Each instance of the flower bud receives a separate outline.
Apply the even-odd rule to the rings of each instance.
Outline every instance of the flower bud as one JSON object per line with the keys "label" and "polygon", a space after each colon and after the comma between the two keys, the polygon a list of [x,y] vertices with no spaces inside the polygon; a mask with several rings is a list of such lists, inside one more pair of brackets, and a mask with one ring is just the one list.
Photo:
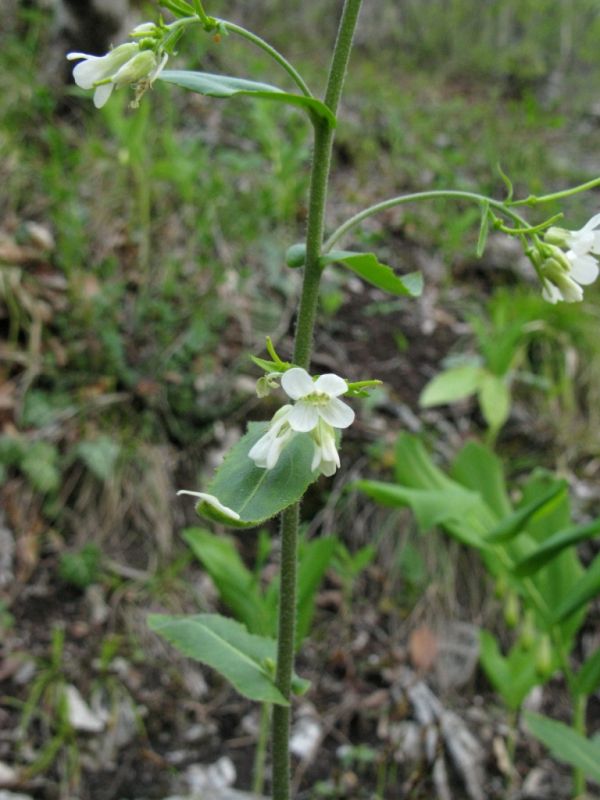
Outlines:
{"label": "flower bud", "polygon": [[149,50],[145,50],[140,52],[124,64],[113,76],[112,81],[116,86],[122,86],[135,83],[149,76],[157,66],[158,62],[155,53]]}
{"label": "flower bud", "polygon": [[544,232],[544,241],[552,245],[564,248],[569,248],[569,243],[570,231],[557,227],[552,226]]}
{"label": "flower bud", "polygon": [[507,594],[504,609],[504,618],[506,623],[509,628],[513,628],[518,624],[520,616],[520,603],[518,595],[512,591]]}

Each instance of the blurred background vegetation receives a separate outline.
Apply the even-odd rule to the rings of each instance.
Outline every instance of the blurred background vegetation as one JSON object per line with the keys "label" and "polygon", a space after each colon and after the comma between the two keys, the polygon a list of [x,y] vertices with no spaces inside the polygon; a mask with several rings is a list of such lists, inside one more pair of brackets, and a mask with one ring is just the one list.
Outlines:
{"label": "blurred background vegetation", "polygon": [[[193,519],[193,510],[173,497],[177,488],[198,489],[249,418],[266,418],[272,409],[254,396],[255,373],[247,353],[260,353],[266,333],[274,336],[284,357],[290,354],[298,276],[283,266],[284,251],[303,234],[311,130],[298,113],[243,101],[227,103],[185,94],[158,83],[134,112],[123,89],[100,112],[69,80],[63,60],[66,40],[54,4],[4,0],[0,50],[0,525],[3,531],[0,626],[33,625],[23,648],[39,656],[50,651],[50,628],[78,617],[72,602],[91,586],[100,586],[104,603],[114,610],[126,595],[133,607],[190,602],[180,577],[190,565],[176,534]],[[461,188],[503,196],[497,164],[513,179],[518,195],[555,190],[599,176],[600,3],[596,0],[376,0],[366,1],[340,118],[329,217],[331,228],[358,208],[393,194],[430,188]],[[344,449],[349,477],[390,469],[392,441],[403,427],[424,432],[444,460],[467,436],[484,434],[486,425],[475,402],[426,412],[419,423],[418,393],[449,360],[492,358],[490,346],[515,325],[527,335],[507,340],[509,358],[503,362],[514,405],[497,444],[514,476],[540,462],[577,477],[582,508],[598,502],[600,386],[597,291],[590,289],[582,306],[546,306],[519,251],[495,235],[483,259],[476,260],[478,208],[438,203],[398,209],[371,221],[354,235],[357,248],[371,246],[399,270],[423,269],[427,286],[422,301],[393,301],[333,274],[325,279],[315,370],[340,368],[351,377],[382,377],[386,387],[374,396]],[[428,599],[467,618],[481,605],[482,579],[475,571],[458,592],[461,551],[419,539],[382,510],[367,512],[355,495],[340,492],[345,476],[332,487],[322,484],[307,511],[324,500],[327,508],[310,529],[340,534],[351,551],[377,540],[379,564],[395,565],[376,590],[405,615],[418,607],[431,580]],[[340,2],[265,0],[250,3],[214,1],[207,10],[254,28],[291,57],[315,92],[322,88]],[[180,65],[287,85],[268,62],[241,41],[190,35],[181,45]],[[566,227],[578,228],[598,209],[597,192],[578,196],[565,204]],[[124,651],[133,659],[142,634],[126,613]],[[122,28],[153,16],[157,7],[134,3]],[[100,638],[125,629],[113,614]],[[36,592],[48,602],[25,622]],[[256,542],[250,538],[243,555],[252,559]],[[68,49],[86,50],[85,42],[68,41]]]}

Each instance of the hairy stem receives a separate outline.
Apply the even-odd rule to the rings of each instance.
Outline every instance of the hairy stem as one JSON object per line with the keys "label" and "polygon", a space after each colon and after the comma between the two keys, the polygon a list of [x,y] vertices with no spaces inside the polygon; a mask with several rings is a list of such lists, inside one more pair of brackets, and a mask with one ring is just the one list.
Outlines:
{"label": "hairy stem", "polygon": [[[332,126],[325,120],[313,116],[314,134],[314,146],[309,199],[309,212],[306,236],[306,260],[297,322],[293,360],[299,366],[309,369],[317,308],[321,270],[319,261],[323,240],[324,221],[334,133]],[[289,700],[294,661],[299,503],[283,511],[281,519],[281,574],[276,685],[285,698]],[[362,0],[345,0],[329,74],[325,102],[335,116],[342,92],[356,24]],[[273,710],[273,800],[290,800],[290,760],[289,751],[290,707],[275,706]]]}

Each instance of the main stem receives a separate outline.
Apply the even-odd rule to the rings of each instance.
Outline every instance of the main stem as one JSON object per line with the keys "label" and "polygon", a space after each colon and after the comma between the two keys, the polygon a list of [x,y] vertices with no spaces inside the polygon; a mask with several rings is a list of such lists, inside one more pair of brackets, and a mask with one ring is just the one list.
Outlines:
{"label": "main stem", "polygon": [[[310,364],[321,273],[320,257],[323,240],[324,222],[334,131],[329,123],[315,116],[313,120],[314,132],[314,146],[309,196],[309,208],[306,237],[306,258],[295,338],[293,360],[296,365],[308,369]],[[281,570],[276,685],[285,698],[289,700],[294,663],[299,506],[299,502],[284,511],[281,518]],[[345,0],[330,68],[324,103],[336,114],[342,92],[354,34],[362,0]],[[273,800],[290,800],[290,758],[289,754],[290,706],[275,705],[273,711]]]}

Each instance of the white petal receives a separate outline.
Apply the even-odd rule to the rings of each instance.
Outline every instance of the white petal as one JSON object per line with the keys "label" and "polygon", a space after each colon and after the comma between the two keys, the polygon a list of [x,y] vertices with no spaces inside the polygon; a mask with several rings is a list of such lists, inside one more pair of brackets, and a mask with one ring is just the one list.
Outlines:
{"label": "white petal", "polygon": [[167,63],[169,56],[167,53],[164,53],[160,62],[152,73],[150,74],[148,79],[151,86],[159,76],[164,69]]}
{"label": "white petal", "polygon": [[315,386],[309,374],[304,369],[295,367],[285,372],[282,377],[281,384],[284,390],[291,398],[296,400],[309,394],[315,391]]}
{"label": "white petal", "polygon": [[255,443],[248,453],[248,457],[255,462],[256,466],[264,468],[266,467],[268,454],[273,438],[272,432],[267,432]]}
{"label": "white petal", "polygon": [[585,232],[590,231],[600,226],[600,213],[593,216],[584,226],[579,232]]}
{"label": "white petal", "polygon": [[318,423],[319,415],[315,406],[299,401],[292,409],[289,414],[288,421],[292,429],[298,432],[308,432],[314,429]]}
{"label": "white petal", "polygon": [[71,52],[66,55],[67,60],[74,60],[85,59],[93,61],[94,60],[98,60],[102,57],[83,53],[75,52]]}
{"label": "white petal", "polygon": [[183,490],[179,490],[176,495],[189,495],[198,498],[201,502],[205,502],[213,507],[225,515],[230,517],[236,520],[240,520],[240,515],[230,508],[224,505],[213,495],[206,493]]}
{"label": "white petal", "polygon": [[336,463],[323,460],[320,465],[320,472],[325,476],[329,477],[335,474],[337,467]]}
{"label": "white petal", "polygon": [[542,298],[548,302],[555,305],[558,301],[562,300],[562,296],[557,288],[553,284],[546,280],[544,280],[543,283],[542,294]]}
{"label": "white petal", "polygon": [[352,424],[355,418],[355,413],[348,405],[336,398],[332,398],[328,404],[318,408],[318,413],[326,423],[336,428],[347,428]]}
{"label": "white petal", "polygon": [[319,445],[314,441],[314,445],[313,458],[311,464],[311,471],[313,472],[319,468],[321,461],[321,449]]}
{"label": "white petal", "polygon": [[110,97],[114,87],[114,83],[109,83],[96,87],[94,94],[93,101],[96,108],[102,108],[106,103]]}
{"label": "white petal", "polygon": [[73,77],[78,87],[85,89],[91,89],[97,81],[103,80],[110,71],[103,59],[100,58],[95,60],[89,60],[82,61],[75,66],[73,70]]}
{"label": "white petal", "polygon": [[576,255],[569,251],[567,257],[571,263],[571,276],[574,280],[583,285],[588,285],[594,282],[598,276],[600,270],[596,259],[590,255]]}
{"label": "white petal", "polygon": [[316,391],[323,392],[333,397],[336,397],[345,394],[348,390],[348,386],[345,380],[333,373],[329,373],[320,376],[314,384]]}

